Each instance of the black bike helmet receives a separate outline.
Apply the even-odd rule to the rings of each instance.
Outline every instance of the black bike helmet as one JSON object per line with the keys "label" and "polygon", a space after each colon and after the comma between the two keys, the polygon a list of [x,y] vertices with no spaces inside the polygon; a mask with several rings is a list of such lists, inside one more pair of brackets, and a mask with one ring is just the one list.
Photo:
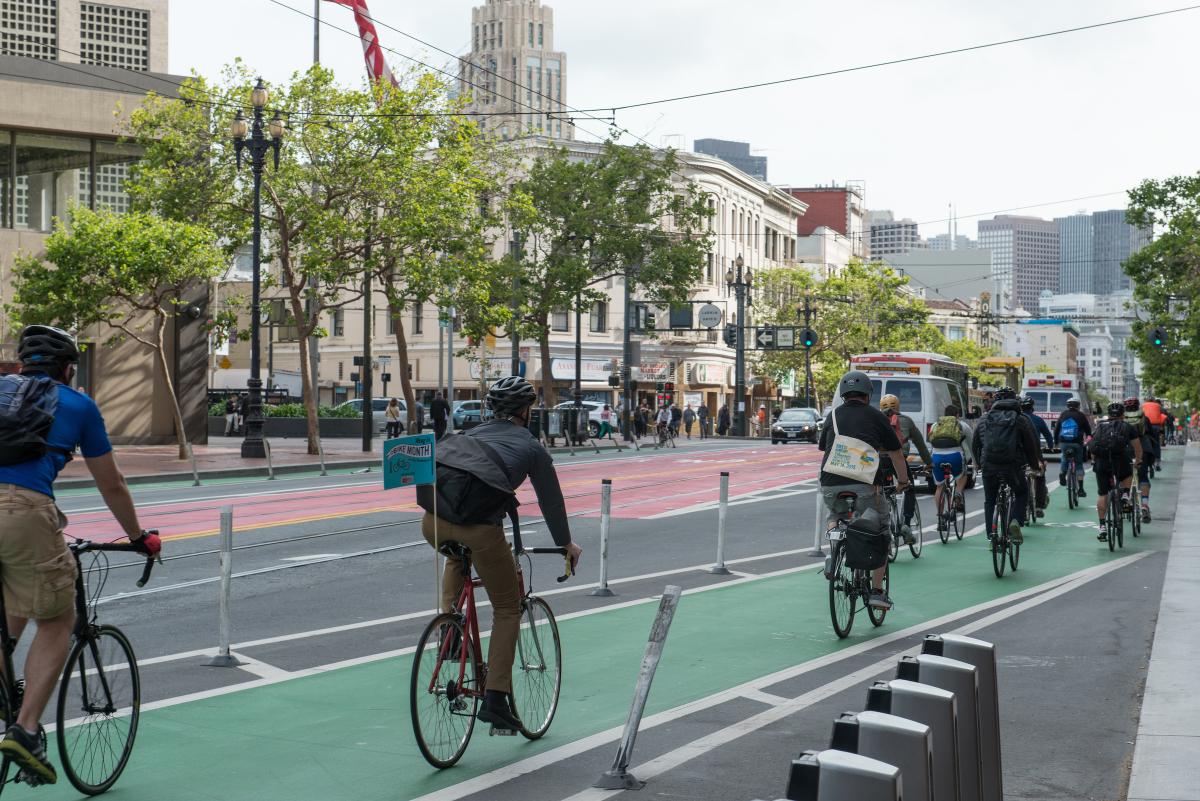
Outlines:
{"label": "black bike helmet", "polygon": [[1034,407],[1034,401],[1032,397],[1028,395],[1022,395],[1020,398],[1020,404],[1022,411],[1033,411]]}
{"label": "black bike helmet", "polygon": [[838,393],[840,397],[845,397],[852,394],[858,394],[870,396],[872,389],[872,385],[870,379],[864,372],[853,370],[848,372],[841,378],[838,388]]}
{"label": "black bike helmet", "polygon": [[1123,417],[1125,409],[1124,404],[1120,402],[1113,402],[1108,405],[1107,409],[1109,416]]}
{"label": "black bike helmet", "polygon": [[997,401],[1004,400],[1012,400],[1017,397],[1015,392],[1013,389],[1006,387],[1000,387],[994,394],[993,399]]}
{"label": "black bike helmet", "polygon": [[1137,411],[1140,407],[1140,403],[1137,397],[1131,397],[1124,400],[1124,408],[1129,411]]}
{"label": "black bike helmet", "polygon": [[18,357],[22,364],[29,366],[47,364],[56,364],[77,363],[79,359],[79,352],[75,337],[63,330],[49,325],[29,325],[22,331],[18,348]]}
{"label": "black bike helmet", "polygon": [[1077,410],[1081,408],[1081,402],[1078,398],[1073,398],[1067,401],[1066,405],[1068,409]]}
{"label": "black bike helmet", "polygon": [[531,384],[519,376],[510,376],[500,379],[491,385],[486,397],[487,405],[498,415],[509,415],[521,412],[534,403],[536,399],[536,392]]}

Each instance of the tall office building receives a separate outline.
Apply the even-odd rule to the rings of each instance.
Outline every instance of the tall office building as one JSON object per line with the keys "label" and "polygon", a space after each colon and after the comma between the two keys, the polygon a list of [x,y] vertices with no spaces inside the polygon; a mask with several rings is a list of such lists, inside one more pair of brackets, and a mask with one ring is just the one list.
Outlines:
{"label": "tall office building", "polygon": [[1066,217],[1054,218],[1058,226],[1060,237],[1059,293],[1093,293],[1095,288],[1093,219],[1090,214],[1080,213]]}
{"label": "tall office building", "polygon": [[168,0],[117,0],[101,3],[84,0],[3,0],[0,4],[0,54],[23,56],[68,63],[117,67],[140,71],[167,72]]}
{"label": "tall office building", "polygon": [[925,245],[919,234],[918,223],[908,218],[896,220],[891,211],[869,211],[867,217],[869,233],[869,251],[871,259],[878,259],[893,255],[902,255],[915,250],[924,249]]}
{"label": "tall office building", "polygon": [[751,155],[749,143],[732,141],[710,138],[694,140],[693,152],[714,156],[723,160],[755,178],[767,182],[767,157]]}
{"label": "tall office building", "polygon": [[505,139],[530,134],[538,134],[560,139],[574,139],[574,128],[565,111],[567,85],[565,53],[553,50],[553,10],[536,0],[487,0],[487,4],[472,9],[471,52],[460,58],[460,92],[471,99],[465,111],[479,115],[474,118],[482,129]]}
{"label": "tall office building", "polygon": [[1130,279],[1123,272],[1122,263],[1151,240],[1151,233],[1126,223],[1124,210],[1109,210],[1090,214],[1083,213],[1055,219],[1060,231],[1061,246],[1060,259],[1060,291],[1064,293],[1088,293],[1104,295],[1131,289]]}
{"label": "tall office building", "polygon": [[952,251],[977,249],[979,246],[977,242],[964,235],[959,234],[952,237],[947,233],[942,233],[927,239],[925,244],[928,249],[934,251]]}
{"label": "tall office building", "polygon": [[992,251],[993,279],[996,286],[997,309],[1019,307],[1031,312],[1038,308],[1039,298],[1043,290],[1057,291],[1059,283],[1060,238],[1058,225],[1054,222],[1034,217],[1001,215],[989,220],[980,221],[978,225],[978,246]]}

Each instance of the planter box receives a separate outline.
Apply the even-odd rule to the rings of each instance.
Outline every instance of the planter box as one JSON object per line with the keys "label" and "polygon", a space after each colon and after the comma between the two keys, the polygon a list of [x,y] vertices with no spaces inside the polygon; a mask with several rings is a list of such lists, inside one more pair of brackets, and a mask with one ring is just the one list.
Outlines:
{"label": "planter box", "polygon": [[[264,419],[264,436],[270,438],[304,438],[307,434],[307,422],[305,418],[287,418],[273,417]],[[330,418],[319,418],[319,429],[321,438],[353,438],[362,436],[362,419]],[[209,436],[213,438],[224,437],[225,417],[209,416]]]}

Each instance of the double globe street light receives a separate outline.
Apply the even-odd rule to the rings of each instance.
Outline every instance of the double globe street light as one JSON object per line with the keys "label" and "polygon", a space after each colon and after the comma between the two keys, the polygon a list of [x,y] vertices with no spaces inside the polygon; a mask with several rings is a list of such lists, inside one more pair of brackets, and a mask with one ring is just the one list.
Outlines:
{"label": "double globe street light", "polygon": [[737,436],[747,436],[745,392],[745,358],[746,342],[745,308],[748,298],[752,304],[750,294],[752,287],[752,271],[747,267],[743,274],[744,260],[740,253],[734,261],[734,266],[725,273],[727,288],[735,292],[737,305],[736,338],[734,430]]}
{"label": "double globe street light", "polygon": [[281,148],[286,126],[278,110],[269,122],[264,121],[264,110],[270,97],[261,77],[250,94],[254,113],[253,120],[249,122],[240,109],[231,124],[230,131],[236,155],[238,170],[242,167],[243,151],[248,151],[253,180],[252,294],[251,311],[251,351],[250,376],[247,383],[248,393],[248,405],[245,414],[245,431],[241,452],[242,458],[266,458],[263,436],[263,408],[260,349],[261,305],[261,187],[267,153],[272,151],[274,167],[278,171]]}

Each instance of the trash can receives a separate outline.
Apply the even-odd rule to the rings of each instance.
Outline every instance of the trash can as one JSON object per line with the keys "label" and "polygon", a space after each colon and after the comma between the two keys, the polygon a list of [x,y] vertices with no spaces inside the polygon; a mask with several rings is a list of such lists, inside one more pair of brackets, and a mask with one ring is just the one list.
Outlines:
{"label": "trash can", "polygon": [[928,725],[891,714],[873,711],[864,711],[856,714],[845,713],[834,721],[831,748],[872,758],[899,768],[902,776],[905,801],[934,801],[934,792],[932,770],[933,755],[931,730]]}
{"label": "trash can", "polygon": [[786,796],[791,801],[902,801],[900,769],[881,761],[852,753],[830,749],[821,752],[807,751],[792,763]]}
{"label": "trash can", "polygon": [[967,662],[932,655],[922,654],[915,657],[901,657],[896,677],[937,687],[954,693],[957,698],[959,762],[959,801],[982,801],[981,764],[981,744],[979,722],[978,676],[975,667]]}
{"label": "trash can", "polygon": [[984,801],[1003,801],[1002,764],[996,651],[994,644],[966,636],[947,634],[943,635],[927,635],[922,644],[922,653],[963,661],[973,665],[977,670],[979,698],[979,725],[981,740],[981,781]]}
{"label": "trash can", "polygon": [[921,723],[929,727],[933,757],[931,763],[934,799],[956,801],[959,797],[959,776],[957,699],[953,693],[933,686],[899,679],[890,681],[876,681],[868,691],[867,708],[871,712],[886,713]]}
{"label": "trash can", "polygon": [[543,430],[545,429],[544,418],[547,412],[545,409],[532,409],[529,418],[529,423],[528,428],[535,439],[541,439]]}

